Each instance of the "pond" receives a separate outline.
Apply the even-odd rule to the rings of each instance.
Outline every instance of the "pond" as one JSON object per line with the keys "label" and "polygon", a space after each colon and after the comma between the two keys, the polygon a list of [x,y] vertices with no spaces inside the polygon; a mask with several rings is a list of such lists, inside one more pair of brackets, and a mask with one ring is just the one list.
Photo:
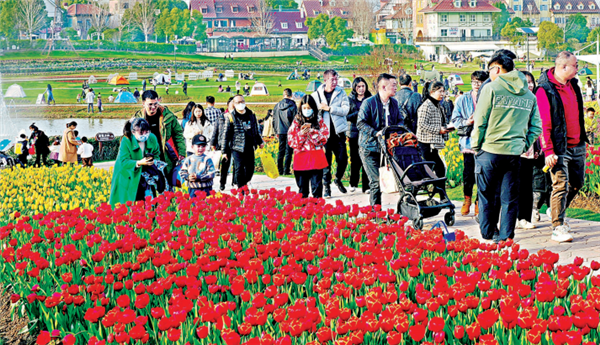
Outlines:
{"label": "pond", "polygon": [[32,117],[12,117],[11,119],[17,132],[24,128],[29,136],[29,126],[34,122],[38,128],[43,131],[49,136],[62,135],[67,123],[74,121],[78,124],[77,128],[80,137],[86,136],[89,137],[94,137],[97,133],[106,132],[111,132],[116,136],[122,135],[123,127],[127,120],[128,119],[92,119],[88,118],[64,119],[47,119]]}

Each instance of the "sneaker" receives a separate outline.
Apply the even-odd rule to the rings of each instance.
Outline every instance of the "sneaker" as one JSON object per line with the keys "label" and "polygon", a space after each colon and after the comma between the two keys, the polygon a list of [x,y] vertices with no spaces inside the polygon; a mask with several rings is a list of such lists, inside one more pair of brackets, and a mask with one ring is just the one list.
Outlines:
{"label": "sneaker", "polygon": [[370,189],[368,189],[363,192],[365,194],[370,194]]}
{"label": "sneaker", "polygon": [[356,191],[356,187],[350,186],[349,191],[352,193]]}
{"label": "sneaker", "polygon": [[324,198],[329,199],[327,198],[331,198],[331,190],[330,185],[325,185],[324,188]]}
{"label": "sneaker", "polygon": [[535,225],[531,223],[524,219],[522,219],[517,221],[516,228],[521,229],[534,229],[535,227]]}
{"label": "sneaker", "polygon": [[220,185],[219,189],[221,190],[219,191],[224,191],[225,189],[225,185]]}
{"label": "sneaker", "polygon": [[546,214],[550,221],[552,221],[552,219],[551,210],[549,206],[546,211]]}
{"label": "sneaker", "polygon": [[540,222],[541,217],[539,211],[540,210],[534,209],[532,213],[532,219],[536,222]]}
{"label": "sneaker", "polygon": [[347,192],[346,188],[344,187],[342,183],[339,179],[335,179],[334,182],[334,184],[338,187],[339,191],[343,194],[346,194]]}
{"label": "sneaker", "polygon": [[566,226],[562,225],[557,227],[553,230],[551,239],[554,241],[561,243],[564,242],[571,242],[573,239],[572,235],[568,233],[568,230]]}

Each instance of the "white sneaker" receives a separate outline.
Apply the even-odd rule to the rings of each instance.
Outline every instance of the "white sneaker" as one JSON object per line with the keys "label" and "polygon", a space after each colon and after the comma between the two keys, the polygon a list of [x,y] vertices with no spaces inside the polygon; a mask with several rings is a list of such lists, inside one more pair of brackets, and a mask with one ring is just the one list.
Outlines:
{"label": "white sneaker", "polygon": [[552,221],[552,219],[551,210],[549,206],[546,211],[546,214],[550,221]]}
{"label": "white sneaker", "polygon": [[364,194],[370,194],[370,189],[369,189],[365,191]]}
{"label": "white sneaker", "polygon": [[536,222],[540,222],[541,217],[539,211],[540,210],[535,209],[533,210],[532,219]]}
{"label": "white sneaker", "polygon": [[351,186],[349,189],[350,192],[355,192],[356,190],[356,188]]}
{"label": "white sneaker", "polygon": [[524,219],[522,219],[517,221],[516,228],[521,229],[534,229],[535,227],[535,225],[531,223]]}
{"label": "white sneaker", "polygon": [[557,227],[553,230],[551,239],[554,241],[561,243],[564,242],[570,242],[574,239],[572,235],[568,233],[568,228],[567,230],[566,226],[562,225]]}

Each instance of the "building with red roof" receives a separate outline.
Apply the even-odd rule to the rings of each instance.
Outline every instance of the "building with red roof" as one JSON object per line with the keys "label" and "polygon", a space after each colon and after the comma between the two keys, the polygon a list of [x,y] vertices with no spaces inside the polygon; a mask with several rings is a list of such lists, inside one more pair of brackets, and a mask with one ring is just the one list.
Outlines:
{"label": "building with red roof", "polygon": [[246,32],[250,31],[252,24],[252,18],[256,17],[258,13],[258,0],[191,0],[188,7],[191,11],[196,10],[203,14],[203,21],[207,26],[207,34],[210,36],[217,32]]}
{"label": "building with red roof", "polygon": [[[65,27],[70,27],[78,31],[79,36],[83,39],[88,39],[88,32],[92,26],[92,16],[102,10],[97,6],[93,4],[72,4],[66,8],[67,19]],[[107,24],[110,19],[110,13],[107,17]]]}
{"label": "building with red roof", "polygon": [[338,17],[349,20],[351,19],[351,10],[352,0],[303,0],[300,4],[300,9],[303,13],[304,17],[311,18],[317,17],[320,14],[325,14],[331,17]]}

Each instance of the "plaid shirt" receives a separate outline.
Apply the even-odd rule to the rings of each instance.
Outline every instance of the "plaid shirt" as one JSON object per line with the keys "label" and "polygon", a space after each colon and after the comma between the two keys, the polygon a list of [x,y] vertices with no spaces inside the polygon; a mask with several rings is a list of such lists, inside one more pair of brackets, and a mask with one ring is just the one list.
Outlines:
{"label": "plaid shirt", "polygon": [[218,119],[221,114],[221,113],[220,109],[210,106],[205,109],[205,113],[211,124],[216,127],[218,122]]}
{"label": "plaid shirt", "polygon": [[418,114],[417,135],[419,142],[424,143],[433,144],[435,148],[440,149],[444,147],[445,143],[448,139],[448,134],[441,134],[439,133],[442,127],[446,127],[446,118],[442,106],[438,104],[437,107],[429,98],[418,108]]}

